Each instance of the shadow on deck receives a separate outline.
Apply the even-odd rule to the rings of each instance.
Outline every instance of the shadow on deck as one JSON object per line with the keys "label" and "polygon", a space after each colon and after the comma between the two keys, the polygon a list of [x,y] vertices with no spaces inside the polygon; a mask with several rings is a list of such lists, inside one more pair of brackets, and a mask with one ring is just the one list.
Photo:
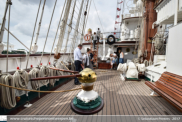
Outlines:
{"label": "shadow on deck", "polygon": [[[98,92],[100,96],[104,99],[104,103],[105,103],[103,110],[93,115],[181,115],[182,113],[180,112],[174,107],[161,97],[159,96],[150,96],[151,91],[149,87],[144,84],[144,81],[128,81],[122,82],[120,79],[120,74],[116,71],[112,71],[108,70],[107,72],[101,72],[98,70],[96,70],[98,77],[98,78],[94,85],[94,90]],[[76,91],[75,91],[64,93],[54,93],[48,94],[39,100],[34,103],[30,108],[27,108],[18,113],[18,115],[75,115],[77,114],[73,112],[70,107],[70,103],[73,98],[77,95],[80,90]],[[75,86],[73,80],[56,90],[65,90],[70,89],[77,88],[80,86]]]}

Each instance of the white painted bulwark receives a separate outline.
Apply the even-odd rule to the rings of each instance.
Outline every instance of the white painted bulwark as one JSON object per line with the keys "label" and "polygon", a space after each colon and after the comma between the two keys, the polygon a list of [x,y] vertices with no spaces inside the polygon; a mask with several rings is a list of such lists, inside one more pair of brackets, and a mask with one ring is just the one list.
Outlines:
{"label": "white painted bulwark", "polygon": [[182,76],[182,33],[181,35],[182,29],[182,22],[181,24],[177,24],[179,25],[173,27],[169,29],[169,37],[167,49],[167,59],[166,57],[167,63],[167,71],[175,74],[180,75]]}
{"label": "white painted bulwark", "polygon": [[[182,20],[182,0],[163,0],[163,2],[159,4],[159,7],[158,5],[156,9],[155,9],[157,13],[157,20],[156,24],[173,24],[175,20],[175,18],[176,16],[176,19],[177,21]],[[176,13],[177,17],[176,15],[175,17],[175,13]]]}
{"label": "white painted bulwark", "polygon": [[[25,57],[9,57],[8,60],[8,70],[9,72],[13,71],[17,71],[16,70],[18,66],[20,69],[26,69],[26,66],[27,56]],[[37,67],[40,63],[41,56],[30,56],[29,58],[28,67],[29,69],[32,64],[34,66],[32,67]],[[0,69],[2,72],[6,72],[6,58],[0,58]],[[49,57],[49,55],[45,55],[47,56],[43,56],[42,59],[42,63],[43,65],[47,65]],[[53,63],[54,57],[55,56],[51,55],[50,62]]]}

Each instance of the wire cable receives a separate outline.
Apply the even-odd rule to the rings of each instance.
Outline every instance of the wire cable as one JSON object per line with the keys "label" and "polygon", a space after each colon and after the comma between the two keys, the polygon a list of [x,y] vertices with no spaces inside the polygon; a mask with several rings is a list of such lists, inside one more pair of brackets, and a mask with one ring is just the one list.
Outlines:
{"label": "wire cable", "polygon": [[99,19],[101,26],[103,30],[103,33],[104,31],[100,18],[95,4],[94,0],[93,1],[94,5]]}

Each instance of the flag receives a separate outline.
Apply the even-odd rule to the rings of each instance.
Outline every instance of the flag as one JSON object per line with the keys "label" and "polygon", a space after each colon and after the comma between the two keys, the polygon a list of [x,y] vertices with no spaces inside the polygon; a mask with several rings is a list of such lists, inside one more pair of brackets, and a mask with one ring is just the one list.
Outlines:
{"label": "flag", "polygon": [[122,9],[118,8],[116,9],[119,11]]}
{"label": "flag", "polygon": [[115,17],[119,18],[121,16],[118,15]]}
{"label": "flag", "polygon": [[117,4],[119,4],[123,3],[123,1],[122,1]]}

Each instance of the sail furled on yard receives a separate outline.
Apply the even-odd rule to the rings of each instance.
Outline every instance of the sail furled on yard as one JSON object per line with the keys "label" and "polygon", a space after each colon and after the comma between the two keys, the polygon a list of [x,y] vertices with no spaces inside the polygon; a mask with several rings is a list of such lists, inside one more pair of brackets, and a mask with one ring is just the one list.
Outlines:
{"label": "sail furled on yard", "polygon": [[62,43],[63,45],[63,40],[65,35],[66,27],[69,15],[70,10],[71,8],[71,4],[72,0],[67,0],[67,2],[64,15],[61,23],[60,29],[60,33],[57,45],[57,48],[55,52],[56,54],[61,51]]}

